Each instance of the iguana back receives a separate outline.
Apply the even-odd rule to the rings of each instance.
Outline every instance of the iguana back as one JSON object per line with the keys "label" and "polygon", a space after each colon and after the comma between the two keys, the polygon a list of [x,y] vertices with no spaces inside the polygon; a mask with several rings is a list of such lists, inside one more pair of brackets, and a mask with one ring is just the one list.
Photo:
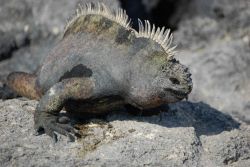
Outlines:
{"label": "iguana back", "polygon": [[93,12],[90,6],[82,10],[81,14],[76,15],[74,19],[70,21],[66,27],[62,40],[57,45],[50,53],[45,60],[38,74],[38,82],[44,91],[48,90],[51,86],[62,79],[65,73],[69,72],[74,68],[78,66],[78,76],[80,71],[83,71],[81,76],[86,76],[92,74],[96,76],[98,72],[103,74],[100,74],[108,79],[110,75],[118,80],[126,69],[126,65],[133,55],[130,53],[134,47],[132,43],[136,37],[134,31],[129,26],[125,13],[121,10],[117,10],[117,16],[119,12],[119,17],[113,18],[111,11],[108,10],[105,5],[100,5],[97,11]]}

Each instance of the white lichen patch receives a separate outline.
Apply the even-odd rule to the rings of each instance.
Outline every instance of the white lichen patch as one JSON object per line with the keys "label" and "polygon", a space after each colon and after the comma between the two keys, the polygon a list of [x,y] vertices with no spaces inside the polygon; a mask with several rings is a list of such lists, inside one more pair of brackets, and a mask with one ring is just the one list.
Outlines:
{"label": "white lichen patch", "polygon": [[49,96],[51,96],[55,95],[55,89],[53,88],[52,87],[49,91]]}

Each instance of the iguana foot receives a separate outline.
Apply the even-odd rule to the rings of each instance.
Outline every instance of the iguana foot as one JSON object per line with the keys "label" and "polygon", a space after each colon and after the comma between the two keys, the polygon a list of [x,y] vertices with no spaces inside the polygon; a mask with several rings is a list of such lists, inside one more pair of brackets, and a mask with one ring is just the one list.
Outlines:
{"label": "iguana foot", "polygon": [[55,142],[58,142],[57,133],[67,136],[70,142],[74,142],[76,138],[80,136],[78,132],[70,123],[71,122],[66,123],[65,121],[61,121],[59,116],[57,115],[46,112],[36,112],[34,119],[36,134],[39,135],[45,133],[51,137],[52,137]]}
{"label": "iguana foot", "polygon": [[94,86],[92,79],[88,78],[73,78],[67,79],[61,81],[52,86],[42,97],[36,109],[34,117],[35,128],[38,133],[44,132],[48,135],[52,137],[57,142],[57,133],[67,136],[69,139],[69,141],[75,141],[75,137],[79,137],[80,136],[75,128],[72,127],[70,123],[70,119],[64,116],[59,118],[59,114],[63,107],[65,103],[68,99],[88,99],[92,94],[92,90]]}

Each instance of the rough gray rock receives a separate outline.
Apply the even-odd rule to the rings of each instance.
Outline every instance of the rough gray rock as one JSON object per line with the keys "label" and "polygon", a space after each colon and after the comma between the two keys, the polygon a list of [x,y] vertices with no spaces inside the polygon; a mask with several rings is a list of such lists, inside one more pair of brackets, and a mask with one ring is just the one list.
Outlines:
{"label": "rough gray rock", "polygon": [[250,49],[250,9],[250,5],[249,1],[240,1],[226,0],[220,1],[214,0],[210,2],[194,0],[189,11],[179,25],[179,29],[175,34],[176,40],[179,45],[180,53],[179,58],[190,67],[193,74],[194,86],[193,92],[190,98],[193,101],[202,101],[226,113],[229,113],[242,120],[250,124],[250,106],[250,89],[249,85],[250,71],[250,55],[249,57]]}
{"label": "rough gray rock", "polygon": [[83,137],[74,143],[68,143],[66,137],[60,135],[58,143],[53,143],[52,139],[46,135],[38,136],[34,136],[33,123],[33,114],[37,102],[23,99],[15,99],[0,102],[0,128],[1,134],[0,139],[1,143],[0,150],[0,163],[4,166],[73,166],[81,166],[85,165],[90,166],[201,166],[205,164],[211,164],[219,166],[230,164],[237,166],[238,162],[243,163],[249,163],[250,155],[250,142],[249,127],[243,124],[241,125],[230,117],[205,104],[201,103],[180,102],[179,104],[170,105],[168,110],[162,108],[162,112],[158,115],[147,117],[129,115],[125,112],[121,112],[110,114],[106,120],[101,120],[93,119],[86,122],[78,122],[78,126],[81,130]]}
{"label": "rough gray rock", "polygon": [[[0,100],[0,166],[193,166],[234,166],[243,167],[250,166],[250,88],[249,84],[250,72],[250,21],[250,3],[246,0],[213,0],[209,1],[203,0],[193,0],[187,1],[179,0],[177,4],[182,4],[170,20],[171,24],[179,22],[177,31],[174,32],[175,42],[179,44],[179,54],[177,58],[190,67],[193,74],[194,89],[190,97],[190,102],[182,102],[163,107],[158,115],[146,117],[130,115],[124,111],[110,114],[104,120],[94,119],[78,122],[77,125],[81,130],[83,137],[74,143],[69,143],[65,137],[59,136],[59,143],[54,143],[47,135],[35,136],[33,128],[33,115],[37,102],[21,98],[9,100]],[[4,84],[6,76],[13,71],[19,71],[34,72],[44,57],[57,41],[68,17],[73,13],[78,1],[56,0],[41,1],[25,0],[0,0],[0,99],[16,97]],[[105,1],[111,8],[120,4],[115,0]],[[150,7],[145,1],[144,5]],[[156,4],[151,4],[152,9]]]}
{"label": "rough gray rock", "polygon": [[250,155],[249,144],[250,134],[249,127],[242,127],[242,130],[233,130],[229,132],[222,132],[221,135],[209,136],[202,136],[201,138],[203,149],[203,159],[205,162],[206,166],[221,166],[225,165],[240,166],[249,166],[250,160],[249,161]]}
{"label": "rough gray rock", "polygon": [[[62,162],[67,162],[67,165],[73,165],[74,161],[74,155],[72,150],[78,143],[74,143],[66,144],[66,142],[61,141],[59,145],[54,146],[50,139],[46,136],[42,136],[38,137],[33,135],[33,112],[35,108],[36,102],[32,101],[18,100],[11,100],[9,101],[1,102],[0,107],[1,112],[0,121],[1,140],[0,153],[0,158],[1,166],[53,166],[61,161]],[[67,152],[67,158],[62,152]]]}

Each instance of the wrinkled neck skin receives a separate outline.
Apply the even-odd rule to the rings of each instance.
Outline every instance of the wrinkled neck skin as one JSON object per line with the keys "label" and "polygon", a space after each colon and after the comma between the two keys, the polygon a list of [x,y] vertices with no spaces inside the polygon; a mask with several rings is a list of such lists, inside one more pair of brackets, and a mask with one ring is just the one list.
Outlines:
{"label": "wrinkled neck skin", "polygon": [[[129,75],[125,75],[124,78],[124,82],[127,82],[127,85],[125,90],[123,90],[125,97],[126,102],[138,108],[143,109],[158,107],[161,103],[157,96],[153,96],[153,94],[157,94],[157,90],[156,90],[152,87],[152,83],[150,77],[140,72],[140,70],[138,70],[139,66],[134,66],[133,64],[135,63],[131,62],[130,66]],[[133,66],[133,67],[131,66],[132,64]]]}
{"label": "wrinkled neck skin", "polygon": [[157,73],[158,64],[154,61],[152,61],[151,52],[150,48],[151,48],[149,41],[146,39],[141,38],[139,39],[135,39],[132,44],[129,53],[131,58],[128,64],[124,65],[126,70],[123,73],[123,79],[121,83],[125,84],[124,85],[123,93],[126,102],[136,107],[141,109],[152,108],[157,107],[162,104],[161,100],[158,98],[157,87],[155,88],[152,84],[153,79],[156,77]]}

